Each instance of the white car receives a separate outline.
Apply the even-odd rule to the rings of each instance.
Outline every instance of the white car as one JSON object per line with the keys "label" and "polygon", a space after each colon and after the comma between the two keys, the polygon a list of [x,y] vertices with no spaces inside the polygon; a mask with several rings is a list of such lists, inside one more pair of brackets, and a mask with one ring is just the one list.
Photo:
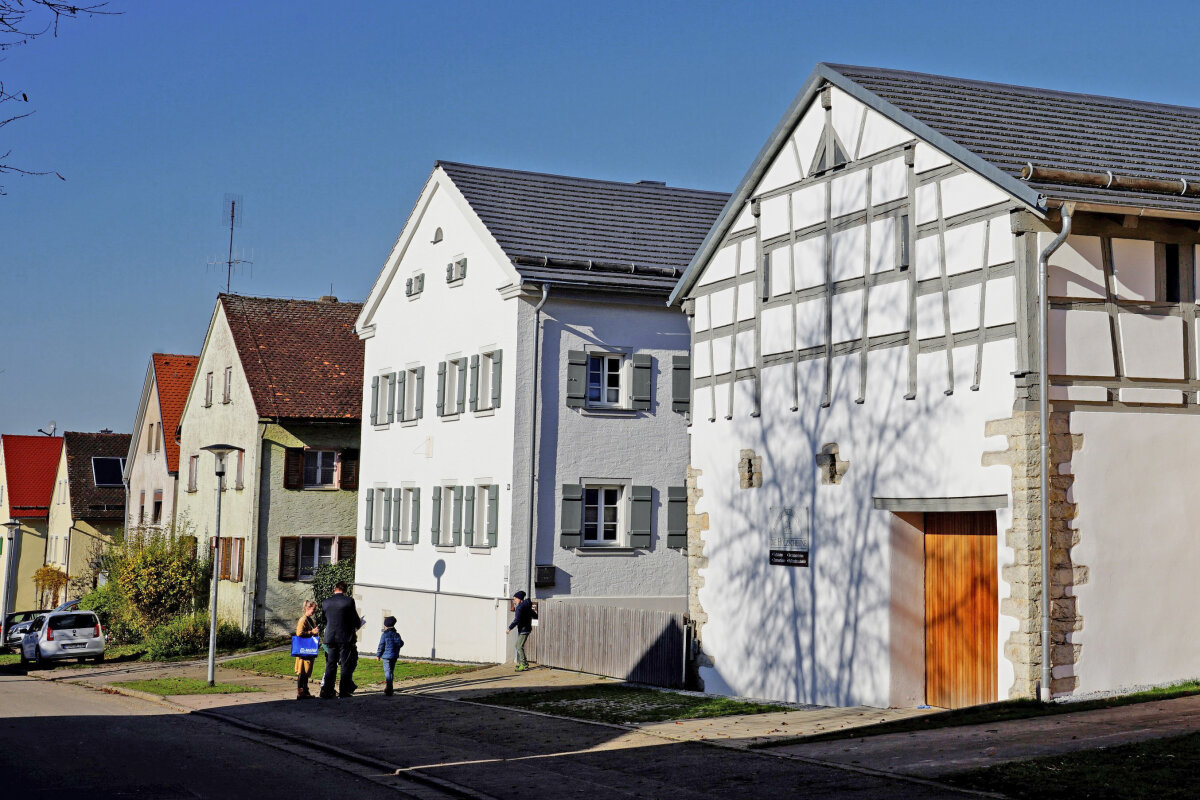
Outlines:
{"label": "white car", "polygon": [[105,638],[97,616],[91,611],[74,611],[70,612],[48,612],[36,618],[21,641],[20,659],[23,665],[40,668],[55,660],[72,659],[103,661],[105,651]]}

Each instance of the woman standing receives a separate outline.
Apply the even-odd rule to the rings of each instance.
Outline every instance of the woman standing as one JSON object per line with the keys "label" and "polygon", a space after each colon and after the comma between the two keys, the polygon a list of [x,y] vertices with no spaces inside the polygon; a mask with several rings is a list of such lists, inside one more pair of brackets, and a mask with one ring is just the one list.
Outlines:
{"label": "woman standing", "polygon": [[[308,689],[308,682],[313,672],[315,657],[299,657],[295,659],[294,671],[297,676],[297,700],[309,699],[313,698]],[[316,602],[310,599],[304,601],[302,614],[297,623],[295,632],[296,636],[307,637],[318,636],[320,631],[315,618],[316,608]]]}

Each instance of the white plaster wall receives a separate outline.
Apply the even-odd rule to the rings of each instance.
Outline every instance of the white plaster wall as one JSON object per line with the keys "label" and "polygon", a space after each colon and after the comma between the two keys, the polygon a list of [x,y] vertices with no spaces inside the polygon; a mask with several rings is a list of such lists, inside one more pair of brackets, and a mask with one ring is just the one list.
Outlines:
{"label": "white plaster wall", "polygon": [[[545,309],[542,391],[541,463],[539,467],[537,563],[556,565],[556,586],[536,589],[537,597],[629,597],[633,606],[639,597],[685,597],[687,568],[685,553],[667,548],[667,488],[684,486],[688,461],[687,423],[683,414],[672,411],[672,356],[686,354],[688,347],[687,319],[680,311],[654,302],[602,303],[591,300],[549,302]],[[578,483],[585,478],[611,478],[654,487],[651,548],[619,552],[561,548],[558,538],[562,483]],[[652,408],[648,411],[606,412],[569,408],[565,404],[567,352],[585,349],[589,344],[628,349],[653,356]]]}
{"label": "white plaster wall", "polygon": [[[1073,588],[1084,629],[1072,635],[1072,642],[1082,646],[1075,669],[1081,693],[1190,679],[1200,673],[1200,639],[1192,635],[1191,622],[1200,603],[1200,551],[1195,544],[1195,521],[1200,515],[1200,496],[1194,489],[1194,454],[1200,446],[1200,420],[1193,415],[1092,412],[1073,412],[1070,431],[1083,436],[1082,448],[1072,456],[1071,471],[1074,477],[1070,499],[1078,505],[1074,525],[1080,540],[1073,550],[1074,563],[1088,568],[1088,582]],[[1056,676],[1071,674],[1071,667],[1059,667]]]}
{"label": "white plaster wall", "polygon": [[[368,633],[361,646],[373,652],[384,607],[401,619],[406,656],[440,656],[473,661],[503,661],[504,649],[489,632],[495,619],[490,610],[507,595],[514,505],[528,502],[513,493],[513,456],[516,382],[533,380],[531,372],[522,374],[517,335],[517,299],[503,300],[498,290],[511,282],[461,205],[445,186],[434,185],[428,203],[414,210],[416,230],[400,258],[396,276],[373,316],[374,334],[366,339],[360,488],[357,515],[356,591],[361,592]],[[445,482],[497,484],[500,488],[498,544],[497,548],[437,547],[432,542],[432,490]],[[503,350],[502,401],[496,412],[465,412],[456,418],[437,417],[437,365],[451,355],[469,356],[494,348]],[[364,542],[365,492],[373,488],[411,486],[421,488],[420,535],[416,545]],[[424,365],[424,417],[416,422],[374,426],[370,424],[371,376]],[[445,601],[436,641],[425,600],[433,594],[470,596]],[[468,259],[467,279],[453,288],[445,282],[445,265],[462,256]],[[420,269],[426,273],[424,292],[414,300],[405,296],[405,278]],[[434,229],[442,228],[444,240],[433,244]],[[447,510],[443,504],[443,528]]]}
{"label": "white plaster wall", "polygon": [[[218,616],[248,626],[253,602],[251,544],[254,538],[254,490],[258,468],[258,415],[222,306],[218,302],[196,371],[196,376],[181,419],[180,474],[183,483],[178,494],[177,524],[191,525],[203,551],[210,537],[215,536],[217,482],[214,457],[200,448],[211,444],[224,443],[244,448],[244,489],[235,489],[234,461],[230,458],[221,505],[221,537],[244,538],[243,582],[218,581]],[[188,492],[188,458],[199,454],[197,492]],[[223,377],[226,366],[233,366],[231,403],[223,403]],[[205,408],[205,376],[210,370],[214,375],[212,406]]]}
{"label": "white plaster wall", "polygon": [[[175,477],[169,474],[165,446],[166,437],[175,435],[173,431],[163,431],[157,453],[151,445],[151,452],[146,452],[150,425],[157,431],[161,428],[162,422],[153,364],[152,360],[147,373],[147,380],[150,384],[145,407],[141,414],[141,430],[133,434],[136,443],[131,463],[128,467],[129,477],[129,491],[126,512],[126,528],[131,529],[142,523],[151,524],[155,491],[162,491],[162,508],[160,525],[169,526],[173,520],[175,496]],[[138,518],[141,492],[145,492],[145,509],[144,520]],[[186,461],[184,461],[184,473],[186,482]],[[156,440],[160,434],[154,433]]]}

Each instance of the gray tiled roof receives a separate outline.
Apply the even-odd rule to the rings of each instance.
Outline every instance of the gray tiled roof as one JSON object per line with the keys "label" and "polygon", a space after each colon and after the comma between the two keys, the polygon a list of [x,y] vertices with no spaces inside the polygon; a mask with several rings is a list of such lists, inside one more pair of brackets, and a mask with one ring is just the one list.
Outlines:
{"label": "gray tiled roof", "polygon": [[[1038,166],[1140,177],[1183,179],[1194,185],[1200,182],[1200,109],[884,69],[839,65],[827,66],[1010,175],[1018,176],[1026,162]],[[1030,182],[1030,186],[1048,197],[1086,202],[1109,203],[1159,209],[1200,211],[1200,198]]]}
{"label": "gray tiled roof", "polygon": [[676,188],[650,183],[627,183],[552,175],[442,161],[436,162],[450,177],[525,280],[575,284],[600,289],[669,293],[730,197],[727,193]]}

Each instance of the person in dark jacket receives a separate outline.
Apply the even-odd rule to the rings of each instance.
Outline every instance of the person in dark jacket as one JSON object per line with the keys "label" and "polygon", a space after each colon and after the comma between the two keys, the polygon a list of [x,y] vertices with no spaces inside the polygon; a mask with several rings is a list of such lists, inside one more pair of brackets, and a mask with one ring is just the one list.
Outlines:
{"label": "person in dark jacket", "polygon": [[[357,661],[357,632],[361,622],[354,600],[345,593],[347,587],[343,581],[335,585],[333,595],[321,604],[326,618],[324,646],[326,663],[320,694],[321,699],[330,699],[337,696],[350,697],[357,687],[352,680]],[[338,682],[339,667],[341,675],[338,693],[334,693],[334,687]]]}
{"label": "person in dark jacket", "polygon": [[517,603],[512,621],[508,626],[507,630],[512,631],[515,627],[517,634],[515,651],[516,671],[526,671],[529,667],[525,652],[525,645],[532,630],[532,621],[538,618],[531,602],[524,591],[517,591],[513,596]]}
{"label": "person in dark jacket", "polygon": [[399,651],[405,644],[395,628],[397,620],[395,616],[386,616],[383,621],[384,626],[377,649],[377,656],[382,662],[386,685],[384,691],[385,696],[393,695],[394,668],[399,656]]}

